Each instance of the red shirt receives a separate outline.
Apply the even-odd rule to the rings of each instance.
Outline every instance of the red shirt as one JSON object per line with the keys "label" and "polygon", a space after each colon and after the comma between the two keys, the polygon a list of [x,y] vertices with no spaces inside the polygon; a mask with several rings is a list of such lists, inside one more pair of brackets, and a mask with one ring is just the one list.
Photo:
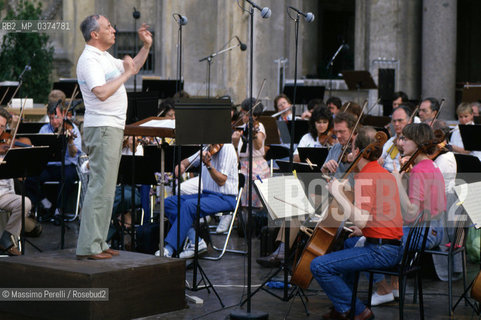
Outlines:
{"label": "red shirt", "polygon": [[376,161],[372,161],[365,165],[359,173],[355,177],[355,184],[354,188],[355,202],[356,207],[360,208],[369,212],[370,217],[366,225],[362,230],[364,236],[373,238],[394,239],[401,239],[403,232],[402,228],[403,221],[400,204],[399,194],[396,181],[394,177]]}

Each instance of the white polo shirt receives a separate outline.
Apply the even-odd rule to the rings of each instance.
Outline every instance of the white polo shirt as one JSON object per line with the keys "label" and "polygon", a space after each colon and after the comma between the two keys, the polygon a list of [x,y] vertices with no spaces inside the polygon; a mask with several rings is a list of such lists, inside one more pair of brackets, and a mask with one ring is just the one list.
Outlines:
{"label": "white polo shirt", "polygon": [[92,91],[93,88],[101,86],[118,77],[124,72],[123,64],[122,60],[113,58],[107,51],[102,51],[95,47],[86,45],[78,61],[77,68],[77,77],[80,89],[82,93],[85,107],[84,127],[93,127],[108,126],[123,129],[125,125],[127,105],[127,93],[123,84],[114,94],[104,101],[99,100]]}

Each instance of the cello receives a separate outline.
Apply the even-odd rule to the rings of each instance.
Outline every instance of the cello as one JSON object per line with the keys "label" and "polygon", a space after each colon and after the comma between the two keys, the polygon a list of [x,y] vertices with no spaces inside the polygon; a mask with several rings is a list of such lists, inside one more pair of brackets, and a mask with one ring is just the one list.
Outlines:
{"label": "cello", "polygon": [[[334,198],[327,209],[323,212],[321,221],[319,221],[311,235],[310,239],[306,245],[296,266],[294,267],[291,279],[291,283],[303,289],[307,289],[312,280],[313,276],[310,270],[310,265],[313,259],[320,255],[324,255],[333,250],[337,243],[337,240],[342,238],[345,228],[345,220],[336,219],[343,215],[343,209]],[[362,157],[369,157],[369,154],[377,148],[381,148],[387,140],[387,136],[383,131],[376,132],[375,141],[362,150],[352,163],[348,169],[343,175],[341,179],[347,178]],[[344,192],[351,202],[354,196],[352,192]]]}

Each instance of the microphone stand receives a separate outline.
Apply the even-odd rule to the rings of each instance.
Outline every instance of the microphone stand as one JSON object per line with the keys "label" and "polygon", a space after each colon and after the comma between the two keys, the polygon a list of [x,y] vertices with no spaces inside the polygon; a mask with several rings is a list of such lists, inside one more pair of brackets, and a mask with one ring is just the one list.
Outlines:
{"label": "microphone stand", "polygon": [[328,70],[329,84],[329,97],[331,97],[332,93],[332,69],[334,62],[334,61],[344,46],[346,44],[342,43],[344,44],[341,44],[335,53],[330,60],[326,67],[327,72]]}
{"label": "microphone stand", "polygon": [[179,92],[180,90],[181,83],[182,79],[182,49],[183,45],[182,36],[182,29],[183,25],[180,20],[179,23],[179,43],[178,48],[179,46],[178,61],[178,77],[176,85],[176,92]]}
{"label": "microphone stand", "polygon": [[[268,314],[264,312],[251,312],[251,303],[252,275],[252,242],[251,235],[252,227],[251,229],[252,221],[252,194],[253,184],[252,177],[253,159],[252,155],[253,149],[253,114],[254,102],[251,98],[251,102],[249,108],[248,143],[248,178],[247,176],[248,184],[248,210],[246,234],[247,240],[247,298],[243,303],[247,302],[247,308],[246,312],[237,311],[230,314],[230,319],[268,319]],[[249,97],[253,97],[253,77],[254,29],[254,7],[251,2],[251,7],[249,11],[250,17],[250,60],[249,73],[250,71],[249,80],[250,83],[249,88]]]}
{"label": "microphone stand", "polygon": [[211,71],[211,65],[214,57],[216,57],[216,56],[232,50],[235,48],[240,46],[240,43],[236,45],[232,46],[216,52],[210,55],[200,59],[199,62],[206,61],[207,61],[208,65],[207,74],[207,98],[210,98],[210,91]]}

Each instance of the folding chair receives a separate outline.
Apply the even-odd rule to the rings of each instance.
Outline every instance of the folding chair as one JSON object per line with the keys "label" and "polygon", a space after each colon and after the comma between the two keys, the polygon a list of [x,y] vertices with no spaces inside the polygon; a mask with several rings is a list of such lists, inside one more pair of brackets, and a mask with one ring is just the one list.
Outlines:
{"label": "folding chair", "polygon": [[214,260],[216,261],[221,259],[226,252],[240,254],[245,254],[248,252],[244,251],[231,249],[227,249],[230,238],[236,217],[240,207],[241,199],[244,188],[245,182],[245,178],[243,174],[239,172],[239,188],[237,196],[236,203],[234,210],[232,214],[233,216],[226,235],[224,243],[222,248],[219,248],[214,245],[213,241],[211,241],[212,247],[215,250],[221,252],[218,256],[214,257],[209,256],[205,257],[200,257],[201,259],[210,260]]}
{"label": "folding chair", "polygon": [[[424,319],[424,309],[422,291],[422,285],[421,272],[422,260],[424,253],[429,229],[430,221],[424,221],[424,211],[417,218],[410,230],[407,238],[401,263],[390,269],[376,269],[362,270],[369,272],[368,308],[371,308],[371,300],[373,288],[373,274],[378,273],[386,275],[397,276],[399,279],[399,319],[403,320],[403,314],[405,294],[406,285],[408,276],[412,274],[416,275],[417,288],[419,291],[419,306],[421,319]],[[352,295],[351,310],[355,310],[356,301],[359,276],[359,272],[356,272]],[[351,318],[354,319],[354,312],[351,312]]]}

